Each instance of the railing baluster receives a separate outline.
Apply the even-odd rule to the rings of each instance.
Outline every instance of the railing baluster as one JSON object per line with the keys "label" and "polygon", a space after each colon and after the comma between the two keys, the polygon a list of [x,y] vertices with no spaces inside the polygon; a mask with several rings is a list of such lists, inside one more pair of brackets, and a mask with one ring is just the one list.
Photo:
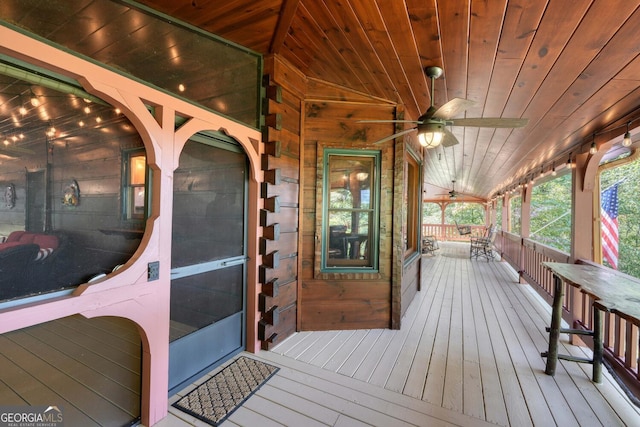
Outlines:
{"label": "railing baluster", "polygon": [[634,370],[638,369],[637,368],[638,346],[636,344],[638,341],[638,328],[632,322],[626,322],[625,359],[625,366],[629,369]]}

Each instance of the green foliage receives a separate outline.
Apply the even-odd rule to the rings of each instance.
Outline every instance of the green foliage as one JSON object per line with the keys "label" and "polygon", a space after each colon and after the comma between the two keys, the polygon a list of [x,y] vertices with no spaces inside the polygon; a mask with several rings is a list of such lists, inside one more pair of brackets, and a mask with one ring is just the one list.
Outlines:
{"label": "green foliage", "polygon": [[441,208],[439,204],[435,203],[424,203],[423,206],[422,224],[440,224],[442,215],[441,212]]}
{"label": "green foliage", "polygon": [[554,179],[535,186],[532,193],[531,206],[530,235],[531,239],[568,253],[571,249],[571,174],[567,173]]}
{"label": "green foliage", "polygon": [[516,234],[521,234],[521,225],[522,199],[520,195],[509,198],[510,219],[511,217],[510,226],[510,232]]}
{"label": "green foliage", "polygon": [[[485,225],[485,210],[483,205],[478,203],[451,203],[446,206],[444,224],[453,224],[456,222],[461,225]],[[440,205],[436,203],[423,203],[423,224],[441,224],[442,216]]]}
{"label": "green foliage", "polygon": [[478,203],[450,203],[445,209],[445,224],[453,224],[456,222],[461,225],[485,225],[485,211],[484,206]]}

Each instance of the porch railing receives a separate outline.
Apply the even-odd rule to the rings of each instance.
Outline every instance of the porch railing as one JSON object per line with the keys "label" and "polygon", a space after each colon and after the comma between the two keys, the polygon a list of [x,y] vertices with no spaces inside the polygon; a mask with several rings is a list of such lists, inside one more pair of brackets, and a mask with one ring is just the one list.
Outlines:
{"label": "porch railing", "polygon": [[[544,261],[567,263],[571,261],[569,254],[519,236],[505,232],[500,232],[496,239],[496,249],[500,252],[502,259],[510,264],[520,275],[521,279],[527,282],[546,300],[551,304],[553,288],[553,277],[551,272],[541,266]],[[611,313],[604,313],[604,334],[603,342],[606,360],[635,397],[636,401],[640,400],[640,374],[638,368],[638,359],[640,348],[640,320]],[[573,328],[592,329],[593,299],[581,292],[575,287],[564,284],[563,318]],[[584,343],[593,349],[593,344],[591,340],[585,338]],[[608,268],[586,261],[581,260],[577,262],[593,264],[601,268]],[[577,337],[573,336],[572,341]]]}
{"label": "porch railing", "polygon": [[[422,236],[435,236],[440,241],[468,241],[470,236],[471,235],[460,235],[455,224],[422,224]],[[470,227],[473,235],[479,235],[483,233],[486,228],[483,226],[471,225]]]}
{"label": "porch railing", "polygon": [[[542,262],[572,262],[569,254],[515,234],[499,231],[495,241],[495,246],[502,259],[510,264],[518,273],[522,281],[526,281],[547,301],[551,304],[553,295],[553,274],[542,266]],[[637,403],[640,399],[640,376],[638,361],[640,354],[640,320],[611,313],[604,313],[604,329],[603,340],[605,359],[635,397]],[[593,300],[575,287],[564,284],[563,318],[573,328],[592,329]],[[469,239],[469,235],[461,236],[455,225],[422,224],[423,235],[432,235],[441,241],[465,241]],[[472,226],[472,233],[477,235],[484,231],[484,226]],[[585,337],[584,343],[593,349],[593,342]],[[572,341],[582,339],[572,335]],[[607,268],[600,265],[596,265],[600,268]],[[590,263],[581,260],[577,262]]]}

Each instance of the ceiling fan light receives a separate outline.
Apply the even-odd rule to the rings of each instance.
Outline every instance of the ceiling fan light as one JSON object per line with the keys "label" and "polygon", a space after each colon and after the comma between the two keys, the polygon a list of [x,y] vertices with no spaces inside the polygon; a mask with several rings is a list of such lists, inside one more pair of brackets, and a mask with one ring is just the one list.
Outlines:
{"label": "ceiling fan light", "polygon": [[427,148],[434,148],[440,145],[443,139],[444,135],[441,131],[427,131],[426,132],[422,132],[418,134],[419,143],[423,146]]}

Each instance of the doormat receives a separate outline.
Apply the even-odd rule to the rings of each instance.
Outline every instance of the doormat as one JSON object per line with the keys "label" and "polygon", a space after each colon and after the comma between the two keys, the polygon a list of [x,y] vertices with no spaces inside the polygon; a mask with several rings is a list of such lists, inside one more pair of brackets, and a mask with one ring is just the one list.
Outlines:
{"label": "doormat", "polygon": [[238,408],[270,378],[277,372],[279,368],[248,357],[241,356],[205,382],[173,404],[173,406],[213,426],[218,426]]}

